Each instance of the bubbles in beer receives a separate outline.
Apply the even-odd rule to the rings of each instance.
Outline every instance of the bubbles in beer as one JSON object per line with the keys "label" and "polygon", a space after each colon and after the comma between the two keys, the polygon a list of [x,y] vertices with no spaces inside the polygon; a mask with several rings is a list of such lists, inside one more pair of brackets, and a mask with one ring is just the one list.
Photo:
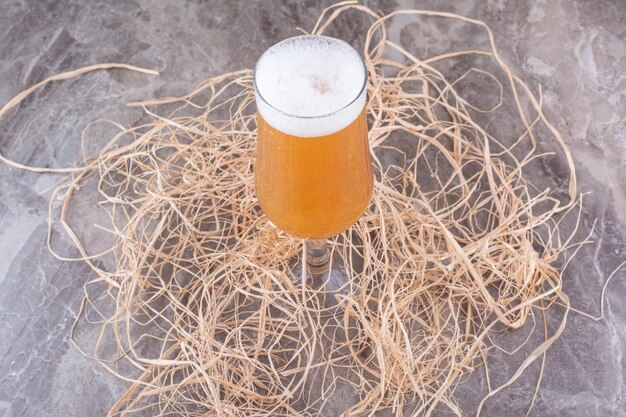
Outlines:
{"label": "bubbles in beer", "polygon": [[346,127],[359,115],[365,102],[365,93],[362,89],[365,78],[365,70],[359,54],[348,44],[340,40],[322,36],[301,36],[280,42],[265,52],[258,62],[255,71],[255,79],[257,91],[257,105],[262,117],[274,128],[290,135],[309,137],[328,135]]}

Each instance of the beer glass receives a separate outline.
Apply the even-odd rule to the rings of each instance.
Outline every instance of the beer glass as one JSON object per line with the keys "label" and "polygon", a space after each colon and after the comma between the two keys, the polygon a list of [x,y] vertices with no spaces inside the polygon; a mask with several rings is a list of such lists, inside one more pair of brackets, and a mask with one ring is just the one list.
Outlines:
{"label": "beer glass", "polygon": [[366,97],[367,72],[361,57],[351,46],[340,40],[328,37],[307,35],[287,39],[273,46],[262,55],[255,68],[254,81],[257,108],[258,152],[255,168],[255,181],[257,197],[263,211],[274,224],[288,234],[306,239],[307,263],[315,285],[323,285],[323,274],[332,270],[326,239],[344,231],[357,221],[369,204],[373,186],[373,178],[367,134]]}

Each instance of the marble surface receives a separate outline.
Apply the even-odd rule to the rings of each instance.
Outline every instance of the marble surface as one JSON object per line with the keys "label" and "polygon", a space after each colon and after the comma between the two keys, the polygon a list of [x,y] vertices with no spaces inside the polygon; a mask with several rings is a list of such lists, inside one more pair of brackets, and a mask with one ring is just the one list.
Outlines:
{"label": "marble surface", "polygon": [[[0,151],[16,161],[39,166],[67,166],[79,159],[80,133],[89,121],[103,117],[128,125],[140,119],[140,111],[125,109],[124,102],[186,92],[211,75],[252,66],[262,51],[280,39],[297,34],[296,27],[310,28],[326,3],[319,1],[217,1],[139,0],[98,2],[86,0],[62,1],[7,0],[0,2],[0,103],[6,103],[14,94],[52,74],[94,63],[117,61],[159,69],[159,78],[118,71],[101,72],[44,88],[0,120]],[[571,147],[579,176],[579,191],[587,193],[579,236],[588,234],[595,219],[594,243],[583,247],[564,274],[564,286],[575,308],[599,315],[602,284],[626,255],[626,129],[625,116],[626,78],[626,4],[624,0],[432,1],[368,1],[369,6],[386,11],[404,8],[433,8],[484,20],[493,28],[502,57],[535,88],[541,83],[546,111]],[[46,247],[48,189],[58,177],[22,172],[0,164],[0,417],[76,417],[103,416],[126,387],[69,343],[70,326],[77,314],[83,294],[82,285],[93,276],[83,264],[55,259]],[[544,379],[531,417],[626,416],[625,386],[626,362],[626,283],[623,272],[617,275],[606,291],[605,319],[597,322],[573,313],[563,336],[548,353]],[[402,17],[393,20],[390,37],[425,55],[465,41],[473,34],[455,26],[442,31],[423,19]],[[539,369],[535,364],[522,379],[487,404],[483,416],[523,416],[526,410]],[[459,401],[471,416],[485,391],[484,378],[477,372],[457,389]],[[492,382],[495,386],[505,382],[519,363],[505,355],[493,354]],[[357,45],[366,21],[356,17],[342,20],[341,29],[333,34]],[[562,186],[559,167],[547,164],[532,174],[538,182]],[[59,255],[69,258],[78,256],[61,234],[54,233],[53,243]],[[86,224],[93,223],[92,210],[81,210],[77,218]],[[82,236],[90,247],[98,247],[98,235]],[[504,334],[502,338],[519,338],[522,334]],[[95,150],[99,143],[88,143]]]}

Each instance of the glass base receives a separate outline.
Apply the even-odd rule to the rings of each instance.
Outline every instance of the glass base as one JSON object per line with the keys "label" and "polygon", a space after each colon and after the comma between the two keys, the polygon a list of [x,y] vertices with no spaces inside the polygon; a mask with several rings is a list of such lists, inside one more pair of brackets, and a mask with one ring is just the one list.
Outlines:
{"label": "glass base", "polygon": [[[327,271],[312,273],[308,268],[305,275],[306,283],[311,289],[316,291],[320,306],[326,309],[331,309],[340,306],[342,296],[348,294],[348,277],[346,271],[341,265],[337,266],[332,265]],[[303,275],[300,265],[293,272],[294,279],[301,280]]]}
{"label": "glass base", "polygon": [[326,309],[331,309],[340,305],[342,296],[347,294],[349,290],[348,285],[349,280],[347,271],[341,259],[338,255],[333,256],[328,249],[326,240],[306,240],[306,273],[302,275],[302,268],[304,263],[300,262],[298,267],[294,269],[293,274],[294,278],[299,282],[304,278],[308,287],[316,291],[320,306]]}

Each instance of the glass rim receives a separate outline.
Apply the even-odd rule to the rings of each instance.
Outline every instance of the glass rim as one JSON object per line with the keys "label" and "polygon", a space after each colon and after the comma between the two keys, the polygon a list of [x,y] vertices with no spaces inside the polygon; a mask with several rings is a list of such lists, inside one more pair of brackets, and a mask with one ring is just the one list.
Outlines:
{"label": "glass rim", "polygon": [[[333,116],[352,106],[362,96],[366,89],[368,80],[368,72],[364,60],[355,48],[344,40],[323,35],[300,35],[285,39],[273,45],[269,48],[260,56],[255,65],[253,75],[253,84],[255,95],[265,104],[286,117],[298,119],[321,119]],[[267,101],[260,92],[257,83],[257,68],[259,63],[268,52],[275,47],[284,43],[298,39],[306,39],[316,38],[322,38],[345,44],[355,52],[358,57],[363,69],[363,82],[361,87],[355,97],[348,103],[340,108],[329,113],[311,116],[307,115],[296,115],[283,111]]]}

